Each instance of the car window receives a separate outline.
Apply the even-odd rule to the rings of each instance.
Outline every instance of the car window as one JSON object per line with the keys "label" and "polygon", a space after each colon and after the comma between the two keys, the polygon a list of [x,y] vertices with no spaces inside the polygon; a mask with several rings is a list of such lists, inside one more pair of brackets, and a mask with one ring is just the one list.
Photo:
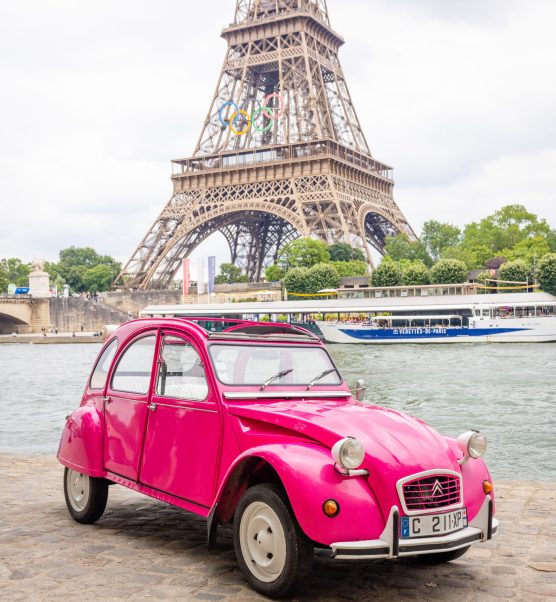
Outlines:
{"label": "car window", "polygon": [[179,399],[200,401],[205,400],[208,394],[208,386],[202,361],[199,355],[193,346],[183,338],[171,335],[165,335],[163,339],[157,377],[156,394],[159,396]]}
{"label": "car window", "polygon": [[141,338],[133,342],[124,352],[119,361],[112,379],[112,390],[142,394],[148,393],[150,383],[156,339],[156,335],[150,335]]}
{"label": "car window", "polygon": [[90,379],[90,389],[103,389],[106,383],[107,376],[118,345],[118,340],[115,338],[104,350],[97,362]]}

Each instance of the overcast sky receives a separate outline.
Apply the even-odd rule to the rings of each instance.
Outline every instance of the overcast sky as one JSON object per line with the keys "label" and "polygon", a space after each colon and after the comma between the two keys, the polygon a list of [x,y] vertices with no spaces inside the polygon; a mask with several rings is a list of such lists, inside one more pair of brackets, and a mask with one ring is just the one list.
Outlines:
{"label": "overcast sky", "polygon": [[[90,246],[125,262],[171,195],[170,160],[191,155],[211,100],[226,49],[219,30],[233,19],[234,0],[16,0],[0,0],[0,257],[56,259],[58,250],[71,245]],[[333,28],[347,39],[340,56],[373,156],[395,167],[395,199],[417,232],[425,220],[432,218],[461,225],[484,216],[508,203],[522,203],[556,226],[556,2],[552,0],[328,0]],[[197,255],[217,249],[219,261],[228,259],[221,239],[206,243]]]}

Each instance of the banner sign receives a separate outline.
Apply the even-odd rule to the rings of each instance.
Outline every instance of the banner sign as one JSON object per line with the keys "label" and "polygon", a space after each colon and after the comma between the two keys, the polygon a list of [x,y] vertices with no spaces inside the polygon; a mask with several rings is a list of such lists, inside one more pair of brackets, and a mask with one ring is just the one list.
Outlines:
{"label": "banner sign", "polygon": [[204,294],[205,290],[205,258],[198,258],[197,279],[197,294],[200,295]]}
{"label": "banner sign", "polygon": [[183,282],[183,294],[184,298],[188,296],[191,282],[190,269],[190,259],[182,259]]}
{"label": "banner sign", "polygon": [[216,256],[208,256],[208,293],[211,294],[214,292],[215,279],[216,273]]}

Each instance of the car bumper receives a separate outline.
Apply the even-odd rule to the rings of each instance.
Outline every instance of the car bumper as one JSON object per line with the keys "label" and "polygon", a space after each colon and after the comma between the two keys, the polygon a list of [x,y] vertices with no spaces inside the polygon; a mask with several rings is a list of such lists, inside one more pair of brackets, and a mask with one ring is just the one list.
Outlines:
{"label": "car bumper", "polygon": [[331,543],[332,556],[338,559],[369,559],[394,558],[448,552],[468,546],[474,543],[488,541],[498,532],[498,522],[493,515],[493,501],[488,495],[479,511],[468,527],[445,535],[430,537],[405,539],[399,538],[399,510],[395,505],[391,510],[388,522],[380,538],[375,540],[344,542]]}

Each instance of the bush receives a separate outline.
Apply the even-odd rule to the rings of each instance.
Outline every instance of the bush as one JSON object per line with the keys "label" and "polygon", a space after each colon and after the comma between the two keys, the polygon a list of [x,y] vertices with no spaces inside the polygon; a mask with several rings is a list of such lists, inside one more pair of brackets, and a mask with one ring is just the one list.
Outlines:
{"label": "bush", "polygon": [[431,283],[436,284],[457,284],[465,282],[467,278],[468,272],[467,266],[464,262],[457,259],[443,259],[434,264],[431,270]]}
{"label": "bush", "polygon": [[367,264],[363,261],[355,260],[350,261],[336,261],[331,264],[337,271],[340,277],[363,277],[368,275]]}
{"label": "bush", "polygon": [[[526,262],[522,259],[518,259],[504,263],[500,268],[498,272],[498,279],[504,281],[519,282],[525,284],[530,277],[530,270]],[[499,288],[507,289],[503,292],[519,292],[525,289],[516,288],[512,290],[511,286],[503,283],[499,283]]]}
{"label": "bush", "polygon": [[336,289],[339,285],[340,277],[337,270],[332,264],[320,263],[311,268],[308,273],[308,292],[314,294],[324,289]]}
{"label": "bush", "polygon": [[492,281],[493,277],[489,271],[484,271],[477,275],[477,283],[482,286],[494,287],[492,288],[478,288],[477,291],[478,294],[488,294],[496,292],[496,284]]}
{"label": "bush", "polygon": [[544,256],[540,261],[538,265],[538,280],[542,290],[553,295],[556,295],[556,253],[551,253]]}
{"label": "bush", "polygon": [[430,284],[430,271],[422,261],[414,261],[413,262],[409,262],[402,266],[403,278],[403,284],[412,286],[415,285],[425,285]]}
{"label": "bush", "polygon": [[285,274],[283,269],[276,265],[272,265],[265,269],[265,277],[268,282],[276,282],[280,281],[284,278]]}
{"label": "bush", "polygon": [[288,270],[283,280],[283,284],[288,292],[306,294],[310,291],[308,290],[309,278],[309,268],[293,268]]}
{"label": "bush", "polygon": [[385,256],[379,265],[374,271],[371,278],[371,284],[375,287],[379,287],[398,286],[402,284],[403,278],[403,274],[401,266],[396,262],[392,260],[389,256]]}

